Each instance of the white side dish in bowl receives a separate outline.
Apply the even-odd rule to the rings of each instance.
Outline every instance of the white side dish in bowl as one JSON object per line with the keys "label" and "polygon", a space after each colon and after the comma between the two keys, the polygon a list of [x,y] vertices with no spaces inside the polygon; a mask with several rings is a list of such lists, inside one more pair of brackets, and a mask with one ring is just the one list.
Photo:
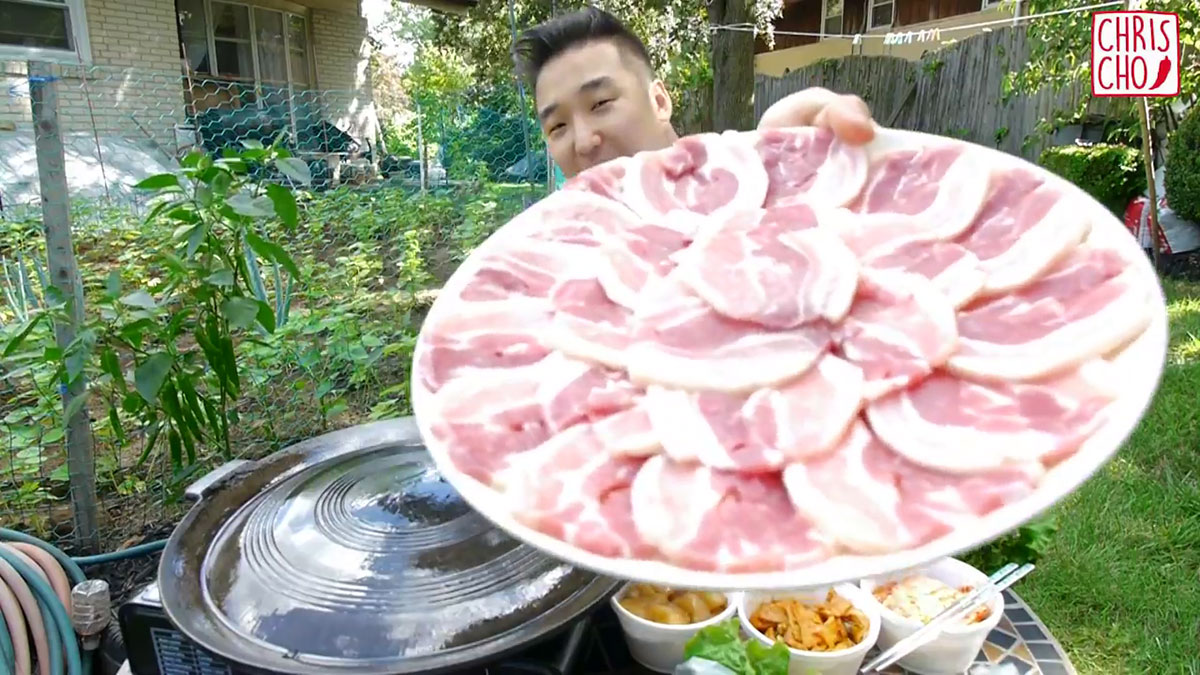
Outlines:
{"label": "white side dish in bowl", "polygon": [[[865,591],[851,584],[837,585],[787,591],[744,592],[739,600],[738,613],[743,632],[767,646],[774,644],[775,638],[783,638],[789,649],[789,675],[856,675],[868,652],[876,644],[881,628],[879,605]],[[811,650],[796,648],[793,644],[812,646]],[[833,643],[828,639],[831,633],[836,637]]]}
{"label": "white side dish in bowl", "polygon": [[[913,634],[943,610],[987,582],[989,576],[970,565],[954,558],[943,558],[920,568],[864,579],[859,583],[868,601],[880,612],[881,625],[878,643],[881,649],[887,649]],[[947,626],[938,637],[898,661],[899,665],[919,675],[950,675],[964,672],[971,665],[987,637],[1003,615],[1004,606],[1003,595],[996,593],[960,621]]]}

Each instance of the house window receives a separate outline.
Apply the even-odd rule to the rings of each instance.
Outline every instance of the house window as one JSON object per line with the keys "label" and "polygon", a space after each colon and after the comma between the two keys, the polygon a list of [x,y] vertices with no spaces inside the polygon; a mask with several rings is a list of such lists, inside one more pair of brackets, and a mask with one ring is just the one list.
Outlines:
{"label": "house window", "polygon": [[873,29],[893,26],[893,22],[894,4],[894,0],[870,0],[869,20],[868,29]]}
{"label": "house window", "polygon": [[823,0],[822,17],[822,35],[839,35],[843,34],[843,4],[844,0]]}
{"label": "house window", "polygon": [[64,63],[89,63],[91,58],[87,35],[83,0],[0,0],[0,59],[25,60],[37,60]]}
{"label": "house window", "polygon": [[261,7],[223,0],[176,0],[181,54],[193,75],[209,75],[222,80],[230,80],[270,88],[308,88],[313,82],[308,33],[308,18],[304,14]]}

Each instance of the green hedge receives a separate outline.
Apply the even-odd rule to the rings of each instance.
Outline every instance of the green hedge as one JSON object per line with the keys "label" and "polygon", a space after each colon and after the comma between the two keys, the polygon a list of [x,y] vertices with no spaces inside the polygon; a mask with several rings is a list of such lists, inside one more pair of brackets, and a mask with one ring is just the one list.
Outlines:
{"label": "green hedge", "polygon": [[1096,144],[1089,146],[1067,145],[1050,147],[1044,150],[1038,160],[1041,165],[1083,189],[1115,213],[1121,215],[1131,199],[1144,193],[1146,186],[1146,178],[1140,150],[1121,145],[1107,144]]}
{"label": "green hedge", "polygon": [[1194,106],[1168,140],[1164,182],[1170,206],[1181,218],[1200,223],[1200,106]]}

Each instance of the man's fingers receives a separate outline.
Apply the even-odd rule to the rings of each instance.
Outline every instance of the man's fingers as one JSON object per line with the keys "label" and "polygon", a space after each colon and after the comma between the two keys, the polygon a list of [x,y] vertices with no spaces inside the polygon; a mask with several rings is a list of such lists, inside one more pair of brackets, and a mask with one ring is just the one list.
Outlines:
{"label": "man's fingers", "polygon": [[853,95],[840,95],[821,87],[814,87],[785,96],[765,111],[759,125],[759,129],[798,126],[822,126],[830,128],[840,138],[851,143],[864,143],[872,140],[875,131],[868,106],[860,97]]}
{"label": "man's fingers", "polygon": [[837,94],[824,88],[813,87],[785,96],[767,109],[759,122],[759,128],[776,128],[794,126],[808,126],[814,124],[816,118],[822,109],[841,98]]}

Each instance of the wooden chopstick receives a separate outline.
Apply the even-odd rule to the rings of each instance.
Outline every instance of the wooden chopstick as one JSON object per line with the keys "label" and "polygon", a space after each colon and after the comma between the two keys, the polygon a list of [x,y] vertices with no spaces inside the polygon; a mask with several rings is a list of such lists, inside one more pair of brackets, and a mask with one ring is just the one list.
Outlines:
{"label": "wooden chopstick", "polygon": [[979,604],[983,596],[1001,592],[1032,571],[1035,566],[1030,562],[1019,567],[1013,563],[1008,563],[989,577],[988,581],[960,600],[938,614],[927,624],[912,635],[900,641],[868,663],[859,671],[864,674],[886,668],[939,635],[943,626],[960,618],[964,614]]}

